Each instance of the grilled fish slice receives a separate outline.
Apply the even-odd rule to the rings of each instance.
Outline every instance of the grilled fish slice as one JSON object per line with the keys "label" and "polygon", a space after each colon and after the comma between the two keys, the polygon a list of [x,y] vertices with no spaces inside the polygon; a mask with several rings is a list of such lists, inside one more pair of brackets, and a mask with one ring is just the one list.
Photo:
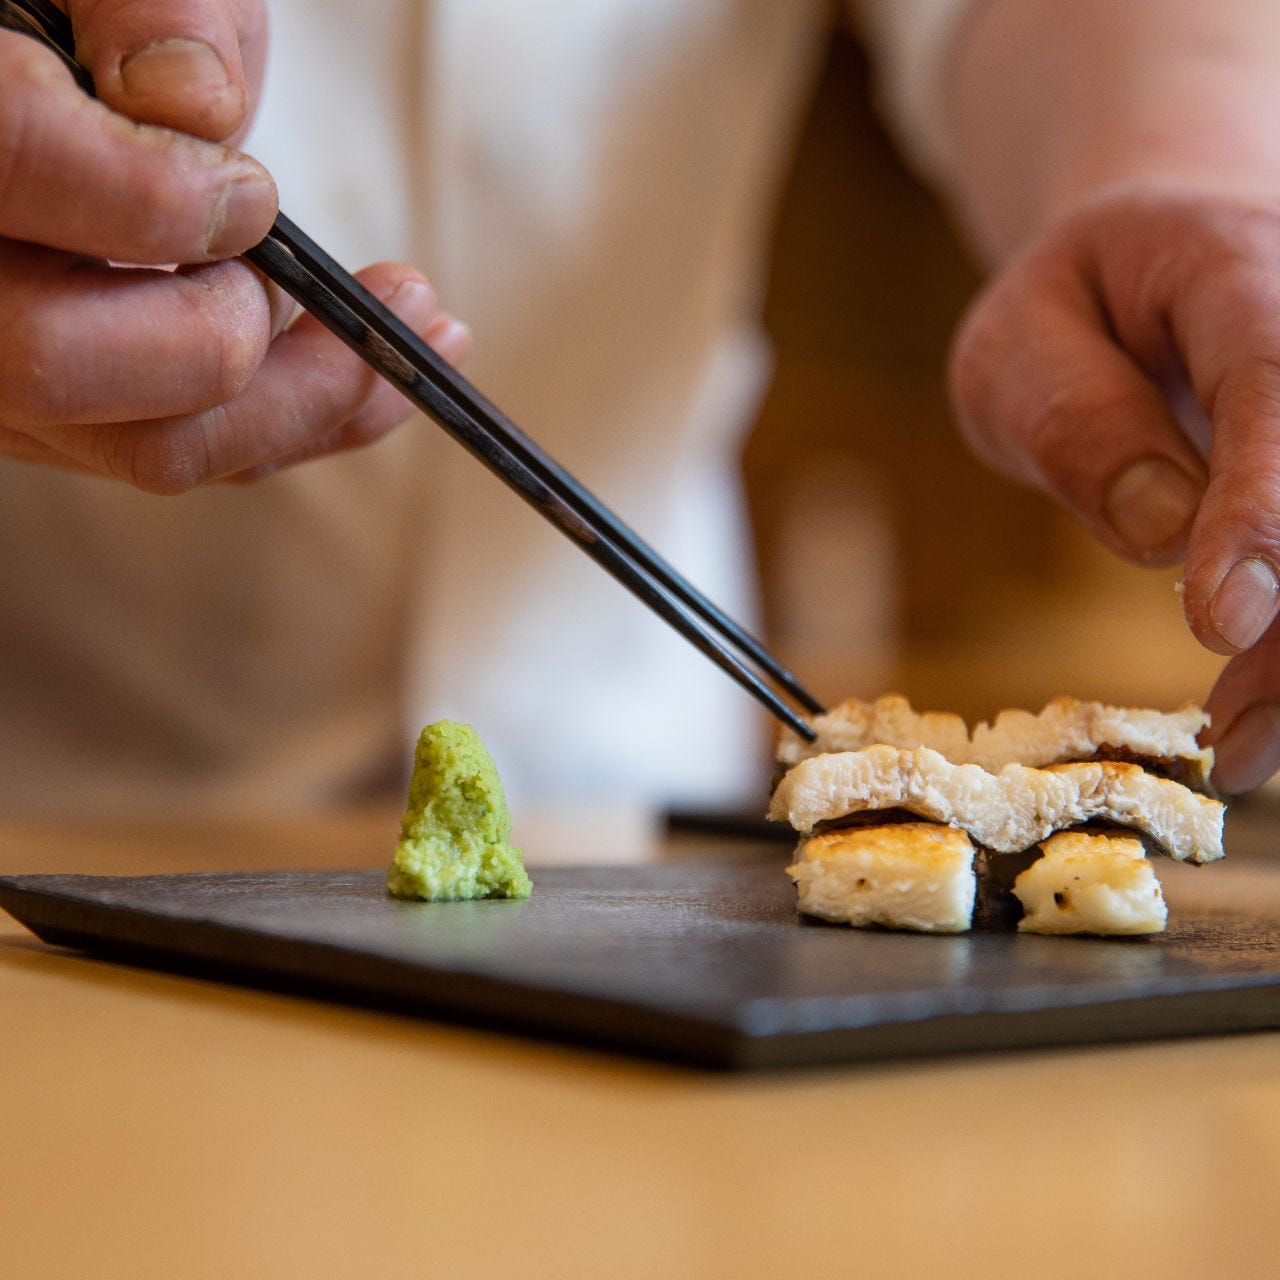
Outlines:
{"label": "grilled fish slice", "polygon": [[1023,851],[1061,829],[1097,820],[1142,831],[1174,859],[1203,863],[1222,858],[1223,804],[1170,781],[1155,777],[1137,766],[1106,761],[1072,763],[1036,769],[1012,764],[993,774],[974,764],[953,764],[936,751],[878,745],[818,756],[800,762],[785,775],[774,792],[769,816],[808,834],[820,823],[836,822],[858,813],[900,808],[927,819],[965,829],[978,843],[1002,853]]}
{"label": "grilled fish slice", "polygon": [[869,703],[849,698],[811,721],[819,737],[810,744],[789,729],[782,732],[777,755],[784,767],[820,754],[855,750],[874,744],[935,750],[956,764],[971,763],[996,773],[1012,762],[1032,768],[1117,754],[1136,762],[1150,761],[1177,771],[1188,785],[1206,791],[1214,753],[1198,744],[1197,735],[1209,721],[1202,709],[1190,704],[1172,713],[1117,707],[1063,697],[1049,702],[1037,715],[1025,710],[1002,710],[991,725],[983,721],[971,731],[958,715],[936,712],[916,712],[901,695],[885,695]]}
{"label": "grilled fish slice", "polygon": [[857,926],[874,925],[925,932],[962,933],[970,928],[975,898],[974,847],[963,831],[930,823],[905,823],[893,825],[832,830],[802,842],[788,871],[798,890],[797,907],[803,914]]}
{"label": "grilled fish slice", "polygon": [[1017,928],[1024,932],[1050,934],[1140,935],[1164,931],[1168,912],[1159,884],[1140,840],[1131,835],[1116,833],[1062,832],[1042,842],[1043,855],[1015,879],[1012,891],[1025,910]]}

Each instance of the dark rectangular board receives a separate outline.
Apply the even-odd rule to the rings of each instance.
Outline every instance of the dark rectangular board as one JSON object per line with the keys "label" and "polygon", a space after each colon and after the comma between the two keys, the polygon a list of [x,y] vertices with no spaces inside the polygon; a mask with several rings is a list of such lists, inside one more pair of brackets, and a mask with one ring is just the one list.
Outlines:
{"label": "dark rectangular board", "polygon": [[[993,933],[941,936],[854,930],[799,919],[782,861],[713,859],[634,867],[534,868],[535,892],[527,902],[414,903],[391,899],[380,872],[240,872],[129,877],[26,875],[0,878],[0,905],[47,943],[142,965],[716,1068],[741,1069],[823,1064],[960,1051],[1128,1040],[1280,1027],[1280,895],[1206,893],[1203,904],[1183,885],[1167,934],[1141,939],[1055,938]],[[1207,868],[1187,878],[1208,888],[1231,870]]]}

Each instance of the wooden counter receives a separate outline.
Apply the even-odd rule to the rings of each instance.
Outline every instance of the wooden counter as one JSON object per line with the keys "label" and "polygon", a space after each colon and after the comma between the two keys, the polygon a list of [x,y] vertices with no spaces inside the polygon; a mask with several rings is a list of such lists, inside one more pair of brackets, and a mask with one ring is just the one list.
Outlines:
{"label": "wooden counter", "polygon": [[[0,918],[0,1276],[95,1280],[227,1277],[666,1278],[1016,1276],[1264,1277],[1280,1269],[1280,1035],[984,1056],[751,1078],[718,1077],[116,966],[49,950],[6,917]],[[0,869],[129,873],[267,865],[336,867],[384,863],[395,815],[373,813],[317,822],[0,825]]]}

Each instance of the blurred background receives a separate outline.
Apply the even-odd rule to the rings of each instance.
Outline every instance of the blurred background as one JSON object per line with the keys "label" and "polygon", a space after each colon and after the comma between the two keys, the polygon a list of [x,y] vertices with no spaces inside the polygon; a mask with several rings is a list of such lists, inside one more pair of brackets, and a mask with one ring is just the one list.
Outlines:
{"label": "blurred background", "polygon": [[1190,639],[1174,589],[1179,572],[1137,569],[1117,560],[1045,499],[1000,480],[969,457],[950,422],[944,383],[948,339],[981,278],[935,199],[908,173],[876,115],[866,61],[854,33],[837,23],[783,195],[772,248],[767,322],[776,350],[775,381],[746,449],[744,463],[761,570],[767,631],[776,649],[823,699],[903,691],[916,704],[981,719],[1010,704],[1037,708],[1056,694],[1167,708],[1207,695],[1220,663]]}

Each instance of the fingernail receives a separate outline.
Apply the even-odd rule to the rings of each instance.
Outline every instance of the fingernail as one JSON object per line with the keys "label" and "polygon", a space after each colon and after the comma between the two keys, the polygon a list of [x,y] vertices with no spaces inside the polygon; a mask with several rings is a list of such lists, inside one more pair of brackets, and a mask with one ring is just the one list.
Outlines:
{"label": "fingernail", "polygon": [[1180,468],[1163,457],[1149,457],[1134,463],[1121,474],[1111,487],[1104,504],[1105,517],[1133,553],[1143,557],[1154,555],[1190,524],[1202,496],[1202,486]]}
{"label": "fingernail", "polygon": [[222,59],[212,47],[202,42],[181,38],[172,38],[155,42],[128,56],[121,64],[120,73],[124,89],[131,96],[150,98],[211,93],[225,89],[231,81]]}
{"label": "fingernail", "polygon": [[1238,561],[1229,571],[1220,584],[1210,606],[1211,620],[1220,637],[1235,651],[1247,650],[1263,635],[1276,615],[1280,594],[1280,583],[1271,564],[1261,556],[1249,556]]}
{"label": "fingernail", "polygon": [[427,323],[436,312],[438,302],[434,291],[426,282],[410,278],[399,285],[388,300],[388,304],[400,319],[412,327],[416,328]]}
{"label": "fingernail", "polygon": [[1260,786],[1280,768],[1280,706],[1269,701],[1254,705],[1240,714],[1214,746],[1215,760],[1212,777],[1216,788],[1230,795],[1246,793]]}
{"label": "fingernail", "polygon": [[205,249],[211,258],[231,257],[249,248],[264,236],[270,228],[276,209],[275,185],[265,171],[255,165],[247,165],[219,192],[211,210]]}

